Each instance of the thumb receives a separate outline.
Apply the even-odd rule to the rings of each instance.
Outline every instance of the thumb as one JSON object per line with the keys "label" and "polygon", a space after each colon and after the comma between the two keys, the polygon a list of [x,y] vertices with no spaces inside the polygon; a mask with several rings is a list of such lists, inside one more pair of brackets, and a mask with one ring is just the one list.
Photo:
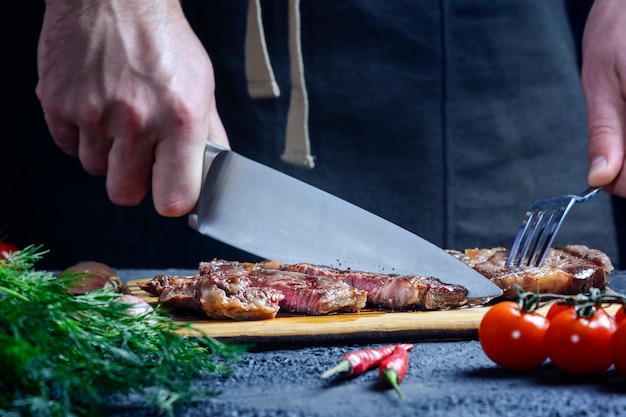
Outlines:
{"label": "thumb", "polygon": [[622,164],[624,151],[623,142],[623,130],[618,115],[614,115],[618,119],[609,119],[608,118],[589,113],[589,126],[588,153],[589,161],[588,184],[591,186],[604,186],[609,184],[617,178]]}
{"label": "thumb", "polygon": [[591,85],[587,84],[585,90],[587,106],[588,128],[588,154],[590,165],[588,175],[588,185],[593,186],[606,186],[615,180],[619,174],[624,160],[624,105],[619,86],[610,86],[606,79],[605,82],[597,82]]}

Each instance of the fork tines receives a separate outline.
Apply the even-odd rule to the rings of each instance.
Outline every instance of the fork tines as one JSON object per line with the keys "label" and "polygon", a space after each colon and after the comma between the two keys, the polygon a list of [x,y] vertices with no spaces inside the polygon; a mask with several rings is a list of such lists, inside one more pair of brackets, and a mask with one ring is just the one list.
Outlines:
{"label": "fork tines", "polygon": [[538,267],[543,260],[568,212],[576,202],[586,201],[596,195],[603,187],[590,187],[579,195],[566,195],[539,200],[530,206],[518,231],[505,266],[529,266]]}
{"label": "fork tines", "polygon": [[507,261],[507,266],[515,265],[524,266],[539,266],[555,238],[563,219],[569,207],[564,208],[560,207],[556,209],[552,209],[526,212],[526,216],[516,236]]}

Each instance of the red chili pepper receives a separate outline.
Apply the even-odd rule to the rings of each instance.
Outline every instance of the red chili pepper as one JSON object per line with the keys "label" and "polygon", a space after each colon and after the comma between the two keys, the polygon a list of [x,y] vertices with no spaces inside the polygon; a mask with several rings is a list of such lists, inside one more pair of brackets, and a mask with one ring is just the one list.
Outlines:
{"label": "red chili pepper", "polygon": [[413,344],[400,344],[398,345],[390,345],[377,348],[369,348],[349,353],[343,356],[337,365],[324,372],[321,376],[322,380],[338,373],[347,373],[351,376],[357,376],[378,365],[397,348],[404,351],[405,353],[413,348]]}
{"label": "red chili pepper", "polygon": [[399,387],[400,383],[404,378],[408,369],[409,359],[408,351],[397,346],[390,355],[384,358],[380,365],[379,372],[379,378],[394,388],[402,400],[405,397]]}

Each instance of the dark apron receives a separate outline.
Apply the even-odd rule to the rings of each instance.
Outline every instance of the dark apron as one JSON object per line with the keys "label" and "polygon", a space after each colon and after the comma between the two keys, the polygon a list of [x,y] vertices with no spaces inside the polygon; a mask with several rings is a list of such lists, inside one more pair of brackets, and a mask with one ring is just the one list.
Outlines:
{"label": "dark apron", "polygon": [[[269,52],[280,84],[286,93],[276,100],[248,100],[242,64],[245,21],[232,16],[245,14],[245,2],[221,1],[220,21],[239,22],[230,50],[225,49],[219,25],[208,25],[203,38],[214,40],[206,45],[212,50],[218,78],[218,105],[234,149],[349,200],[415,232],[443,247],[459,249],[470,247],[509,246],[528,205],[539,198],[582,191],[586,188],[587,148],[585,109],[579,78],[578,41],[582,24],[575,14],[584,12],[584,1],[568,10],[565,2],[555,1],[339,1],[302,1],[302,43],[306,81],[310,100],[310,137],[316,165],[313,170],[291,167],[280,161],[289,95],[286,1],[262,2]],[[586,244],[616,256],[615,237],[608,195],[603,195],[587,203],[575,206],[560,232],[557,244]],[[201,34],[203,17],[211,12],[207,9],[190,11],[190,17]]]}

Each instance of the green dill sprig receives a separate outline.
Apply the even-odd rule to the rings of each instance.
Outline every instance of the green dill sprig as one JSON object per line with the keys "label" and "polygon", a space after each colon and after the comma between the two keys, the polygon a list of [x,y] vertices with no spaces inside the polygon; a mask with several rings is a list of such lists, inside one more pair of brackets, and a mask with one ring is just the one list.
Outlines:
{"label": "green dill sprig", "polygon": [[127,309],[132,305],[119,301],[121,295],[108,290],[97,290],[84,295],[71,295],[67,289],[78,277],[69,273],[57,277],[51,272],[35,270],[34,265],[45,253],[38,247],[30,246],[0,261],[0,411],[15,411],[21,415],[44,416],[85,416],[98,415],[105,409],[107,398],[114,394],[139,393],[153,404],[158,412],[165,414],[172,411],[174,404],[190,399],[189,387],[194,379],[209,375],[228,375],[244,347],[226,344],[194,331],[194,337],[182,336],[180,330],[190,330],[189,325],[173,321],[157,307],[154,311],[138,316],[128,314]]}

